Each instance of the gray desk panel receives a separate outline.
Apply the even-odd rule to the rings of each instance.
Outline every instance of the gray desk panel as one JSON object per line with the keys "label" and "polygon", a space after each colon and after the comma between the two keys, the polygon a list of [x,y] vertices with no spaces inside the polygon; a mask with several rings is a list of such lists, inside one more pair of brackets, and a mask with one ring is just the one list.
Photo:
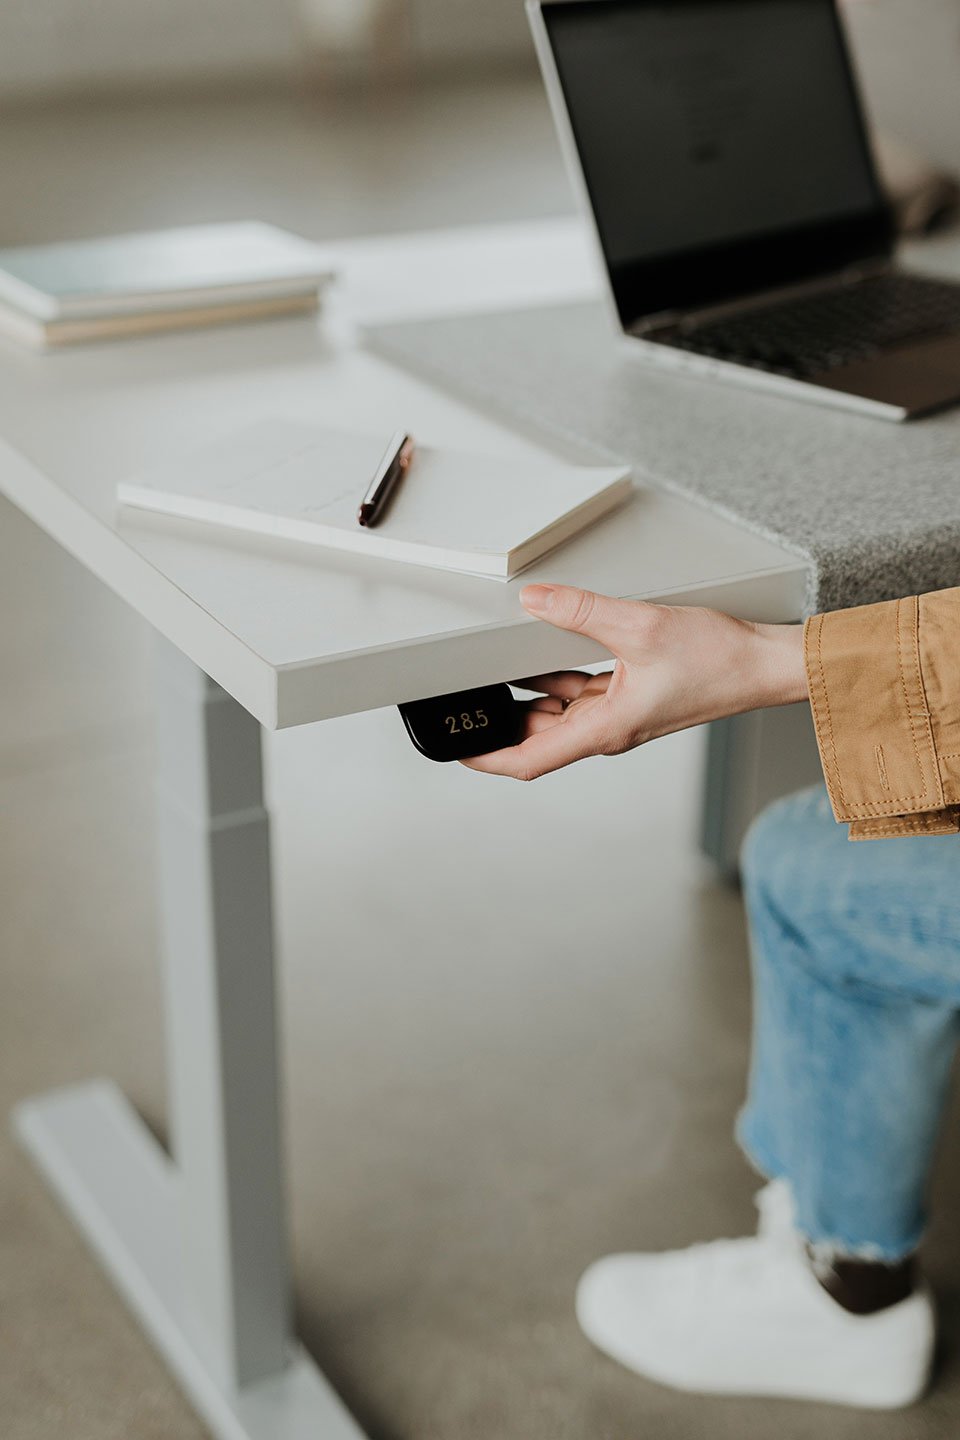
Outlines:
{"label": "gray desk panel", "polygon": [[834,609],[960,584],[960,409],[902,425],[657,370],[616,342],[602,309],[594,303],[502,313],[455,317],[370,328],[365,338],[374,350],[526,431],[594,460],[615,458],[635,465],[657,486],[675,491],[755,530],[811,562],[808,610]]}

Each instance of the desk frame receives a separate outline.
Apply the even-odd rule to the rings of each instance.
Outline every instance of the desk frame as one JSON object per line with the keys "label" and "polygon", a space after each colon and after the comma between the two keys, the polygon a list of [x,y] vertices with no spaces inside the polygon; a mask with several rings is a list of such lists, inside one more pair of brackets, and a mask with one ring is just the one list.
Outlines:
{"label": "desk frame", "polygon": [[260,725],[243,707],[165,640],[158,651],[158,724],[157,811],[171,1153],[165,1152],[112,1081],[92,1081],[21,1103],[14,1115],[14,1129],[218,1440],[362,1440],[362,1432],[313,1362],[293,1340],[277,1063],[269,820],[263,799]]}

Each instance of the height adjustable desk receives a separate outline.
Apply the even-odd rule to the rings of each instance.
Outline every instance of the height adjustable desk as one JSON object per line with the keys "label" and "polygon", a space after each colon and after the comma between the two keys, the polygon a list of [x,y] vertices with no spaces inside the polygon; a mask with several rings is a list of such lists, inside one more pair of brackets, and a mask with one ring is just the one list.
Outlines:
{"label": "height adjustable desk", "polygon": [[[279,1136],[268,821],[261,779],[261,729],[291,726],[606,657],[594,643],[529,620],[510,586],[117,513],[113,491],[117,480],[249,419],[276,415],[385,434],[403,426],[425,442],[515,456],[534,452],[534,445],[359,348],[354,322],[582,298],[597,288],[577,226],[554,223],[341,244],[342,286],[322,324],[296,320],[38,356],[0,349],[0,490],[157,630],[157,814],[171,1154],[162,1149],[115,1086],[102,1078],[21,1103],[12,1120],[19,1136],[214,1434],[226,1440],[360,1440],[360,1429],[292,1335],[282,1153]],[[526,574],[621,595],[716,605],[760,620],[787,621],[799,616],[807,566],[780,548],[675,497],[644,491],[629,505]]]}

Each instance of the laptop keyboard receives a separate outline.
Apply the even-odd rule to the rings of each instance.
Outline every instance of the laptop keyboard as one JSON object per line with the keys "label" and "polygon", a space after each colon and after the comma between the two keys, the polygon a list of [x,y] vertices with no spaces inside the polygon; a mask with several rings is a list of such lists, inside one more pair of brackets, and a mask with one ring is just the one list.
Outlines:
{"label": "laptop keyboard", "polygon": [[802,379],[857,361],[867,360],[890,347],[947,331],[960,330],[960,285],[894,272],[886,272],[834,289],[710,321],[672,333],[665,343],[702,355]]}

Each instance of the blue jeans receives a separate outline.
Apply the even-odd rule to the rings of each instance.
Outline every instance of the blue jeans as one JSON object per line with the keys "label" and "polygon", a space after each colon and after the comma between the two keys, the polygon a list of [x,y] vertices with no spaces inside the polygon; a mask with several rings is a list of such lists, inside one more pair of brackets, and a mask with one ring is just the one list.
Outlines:
{"label": "blue jeans", "polygon": [[798,1227],[812,1241],[843,1255],[894,1261],[915,1250],[924,1228],[926,1191],[960,1027],[960,837],[923,837],[852,843],[833,819],[826,794],[819,786],[771,806],[753,825],[744,847],[743,873],[752,940],[754,976],[754,1040],[748,1100],[738,1120],[738,1138],[755,1166],[768,1177],[785,1178],[793,1191]]}

